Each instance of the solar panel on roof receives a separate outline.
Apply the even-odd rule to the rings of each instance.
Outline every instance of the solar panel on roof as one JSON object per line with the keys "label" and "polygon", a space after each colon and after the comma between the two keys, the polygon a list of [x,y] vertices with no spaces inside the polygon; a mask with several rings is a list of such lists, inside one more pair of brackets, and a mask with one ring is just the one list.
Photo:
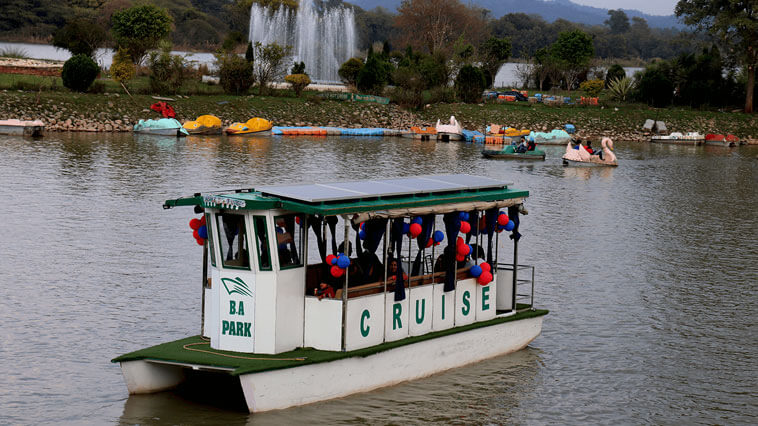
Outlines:
{"label": "solar panel on roof", "polygon": [[424,193],[469,190],[488,188],[503,188],[510,184],[497,180],[483,177],[467,175],[429,175],[424,176],[401,178],[317,184],[287,185],[277,185],[260,187],[255,189],[264,194],[312,203],[319,202],[405,195]]}

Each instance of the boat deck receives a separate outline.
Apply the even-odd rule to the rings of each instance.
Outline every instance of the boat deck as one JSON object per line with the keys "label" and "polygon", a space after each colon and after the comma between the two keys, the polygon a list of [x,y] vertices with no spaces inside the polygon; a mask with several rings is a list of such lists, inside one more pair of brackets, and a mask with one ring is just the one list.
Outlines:
{"label": "boat deck", "polygon": [[141,360],[191,367],[203,367],[210,370],[224,371],[234,376],[333,361],[351,357],[364,357],[398,347],[478,328],[513,321],[546,315],[549,310],[524,310],[513,315],[498,317],[490,320],[407,338],[362,349],[348,352],[318,350],[311,348],[300,348],[284,353],[273,355],[251,354],[210,349],[210,341],[198,335],[150,347],[122,355],[112,360],[112,362],[119,362]]}

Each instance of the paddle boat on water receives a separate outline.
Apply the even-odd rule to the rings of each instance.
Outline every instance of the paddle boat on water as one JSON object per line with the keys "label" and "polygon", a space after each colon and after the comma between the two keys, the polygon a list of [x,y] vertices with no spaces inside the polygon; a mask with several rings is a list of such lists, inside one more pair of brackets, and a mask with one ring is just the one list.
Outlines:
{"label": "paddle boat on water", "polygon": [[273,125],[272,121],[257,117],[251,119],[244,123],[235,122],[224,130],[229,135],[241,135],[264,134],[268,132],[272,129]]}
{"label": "paddle boat on water", "polygon": [[560,129],[554,129],[549,132],[531,132],[527,138],[532,139],[538,144],[547,145],[563,145],[570,142],[571,138],[570,134],[564,130]]}
{"label": "paddle boat on water", "polygon": [[0,134],[26,136],[39,137],[43,136],[45,125],[41,120],[28,121],[24,121],[16,119],[10,119],[8,120],[0,120]]}
{"label": "paddle boat on water", "polygon": [[651,137],[651,142],[655,143],[659,143],[683,145],[701,145],[705,140],[705,136],[696,132],[689,132],[685,134],[678,132],[673,132],[668,135],[655,135]]}
{"label": "paddle boat on water", "polygon": [[529,150],[522,152],[518,152],[515,145],[505,145],[502,149],[498,150],[484,149],[482,152],[483,157],[494,159],[510,159],[533,160],[544,160],[546,156],[545,151],[537,149]]}
{"label": "paddle boat on water", "polygon": [[222,134],[222,122],[218,117],[211,115],[202,115],[195,120],[184,123],[182,127],[191,135],[198,134]]}
{"label": "paddle boat on water", "polygon": [[442,124],[438,118],[435,128],[437,133],[437,139],[445,142],[452,141],[458,141],[464,139],[463,132],[463,128],[453,115],[451,116],[448,124]]}
{"label": "paddle boat on water", "polygon": [[604,137],[601,141],[602,151],[603,155],[593,155],[588,152],[581,143],[575,144],[571,142],[567,143],[566,152],[562,157],[564,166],[610,166],[614,167],[618,165],[616,157],[613,151],[613,143],[610,138]]}
{"label": "paddle boat on water", "polygon": [[437,129],[434,127],[426,127],[412,126],[409,132],[403,133],[402,136],[407,138],[423,140],[437,140]]}
{"label": "paddle boat on water", "polygon": [[182,124],[173,118],[164,118],[156,120],[151,119],[145,120],[140,120],[133,128],[133,133],[167,136],[186,136],[190,134],[182,126]]}
{"label": "paddle boat on water", "polygon": [[725,135],[719,134],[709,134],[705,136],[705,144],[707,145],[727,147],[734,147],[740,144],[740,139],[734,135],[730,134]]}
{"label": "paddle boat on water", "polygon": [[[193,235],[204,251],[204,265],[185,265],[202,287],[201,334],[120,355],[112,361],[120,364],[130,394],[148,393],[197,384],[207,394],[230,390],[242,393],[249,412],[261,412],[338,398],[426,376],[522,349],[540,334],[545,310],[534,309],[534,267],[518,264],[518,250],[524,201],[530,194],[500,180],[468,175],[434,175],[402,178],[317,184],[263,186],[228,192],[200,194],[165,201],[164,208],[189,206],[200,216],[190,220]],[[224,388],[209,388],[211,382]],[[172,309],[193,309],[174,305]]]}

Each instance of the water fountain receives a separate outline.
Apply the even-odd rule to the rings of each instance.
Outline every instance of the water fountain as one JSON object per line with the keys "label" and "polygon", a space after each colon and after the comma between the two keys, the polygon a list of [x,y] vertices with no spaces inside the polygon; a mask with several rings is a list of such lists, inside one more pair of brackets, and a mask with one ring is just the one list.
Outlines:
{"label": "water fountain", "polygon": [[354,14],[351,8],[340,7],[319,11],[312,0],[300,0],[297,11],[281,5],[277,8],[263,7],[254,2],[251,8],[249,39],[252,43],[259,42],[266,44],[275,42],[281,45],[289,45],[293,47],[293,60],[304,62],[308,73],[314,81],[339,81],[338,70],[341,64],[355,55],[357,43]]}

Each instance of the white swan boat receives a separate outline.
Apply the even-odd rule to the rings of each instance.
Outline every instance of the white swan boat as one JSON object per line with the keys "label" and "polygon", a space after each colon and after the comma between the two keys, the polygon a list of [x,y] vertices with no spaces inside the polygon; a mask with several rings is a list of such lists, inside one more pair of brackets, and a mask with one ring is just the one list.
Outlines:
{"label": "white swan boat", "polygon": [[437,139],[443,141],[456,141],[464,139],[463,132],[463,128],[453,115],[450,118],[449,124],[442,124],[440,120],[438,119],[435,127],[437,132]]}
{"label": "white swan boat", "polygon": [[602,160],[600,155],[591,155],[581,144],[575,145],[571,142],[567,143],[566,152],[562,157],[564,166],[612,166],[614,167],[618,165],[616,157],[613,151],[613,143],[610,138],[604,137],[601,142],[603,153]]}
{"label": "white swan boat", "polygon": [[700,134],[697,132],[689,132],[685,134],[678,132],[673,132],[668,135],[655,135],[651,137],[651,142],[656,143],[674,144],[683,145],[699,145],[705,142],[705,135]]}
{"label": "white swan boat", "polygon": [[[545,311],[533,308],[534,268],[518,264],[519,219],[528,191],[513,189],[506,182],[471,175],[438,175],[354,182],[269,186],[222,193],[201,194],[165,201],[164,208],[191,206],[199,216],[189,222],[203,248],[205,265],[186,266],[198,275],[198,286],[202,286],[202,334],[117,356],[130,394],[149,393],[198,384],[206,395],[229,389],[242,392],[249,412],[262,412],[342,397],[423,377],[522,349],[540,334]],[[338,231],[345,247],[356,247],[359,257],[337,252],[336,235]],[[171,309],[193,309],[170,302]],[[221,389],[208,387],[209,376]],[[444,240],[446,248],[434,246]],[[508,256],[513,261],[499,263]]]}

